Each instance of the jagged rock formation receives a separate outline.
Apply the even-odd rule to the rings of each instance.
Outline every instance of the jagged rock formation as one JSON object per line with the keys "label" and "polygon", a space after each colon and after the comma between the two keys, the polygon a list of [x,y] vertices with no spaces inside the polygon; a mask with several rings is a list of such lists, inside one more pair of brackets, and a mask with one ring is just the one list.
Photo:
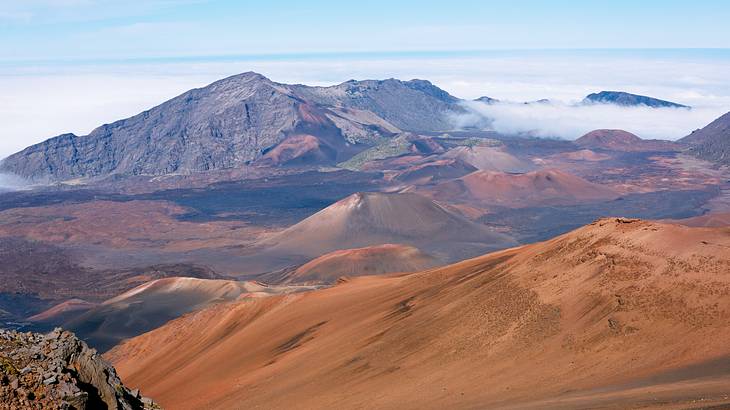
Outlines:
{"label": "jagged rock formation", "polygon": [[395,79],[380,80],[350,81],[331,87],[311,87],[299,85],[291,87],[295,93],[305,99],[322,105],[367,111],[372,113],[403,130],[412,131],[426,131],[447,130],[452,127],[451,121],[444,113],[464,111],[457,104],[460,100],[425,80],[400,81]]}
{"label": "jagged rock formation", "polygon": [[679,140],[678,142],[690,145],[690,152],[696,156],[703,159],[722,164],[730,165],[730,112],[728,112],[701,129],[693,131],[691,134]]}
{"label": "jagged rock formation", "polygon": [[334,164],[345,160],[372,145],[373,141],[394,135],[402,130],[428,131],[450,129],[449,114],[463,111],[456,98],[426,81],[418,80],[350,81],[333,87],[313,87],[276,83],[259,74],[250,72],[223,79],[200,89],[193,89],[158,106],[132,117],[100,126],[86,136],[63,134],[27,148],[5,159],[0,165],[0,171],[14,174],[35,181],[54,181],[113,175],[158,175],[196,172],[240,167],[247,164],[284,165]]}
{"label": "jagged rock formation", "polygon": [[123,385],[114,368],[95,351],[69,332],[57,329],[46,335],[19,332],[0,329],[0,409],[114,409],[127,410],[160,408],[150,399],[140,396],[139,390],[130,390]]}
{"label": "jagged rock formation", "polygon": [[617,91],[602,91],[600,92],[590,94],[584,98],[583,103],[586,104],[592,104],[596,103],[603,104],[612,104],[622,106],[646,106],[654,108],[691,108],[688,106],[664,100],[654,98],[646,96]]}

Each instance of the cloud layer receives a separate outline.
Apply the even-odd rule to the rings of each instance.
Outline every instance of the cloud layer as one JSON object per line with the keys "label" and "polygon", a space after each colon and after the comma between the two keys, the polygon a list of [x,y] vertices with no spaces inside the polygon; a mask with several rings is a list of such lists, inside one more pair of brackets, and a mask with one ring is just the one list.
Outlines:
{"label": "cloud layer", "polygon": [[[233,58],[197,58],[181,61],[160,61],[89,63],[0,65],[0,158],[45,139],[66,132],[84,135],[99,125],[134,115],[192,88],[203,86],[220,78],[250,70],[257,71],[278,82],[329,85],[352,79],[376,78],[427,79],[458,97],[470,99],[485,95],[502,100],[528,101],[546,98],[559,102],[554,106],[493,106],[475,110],[496,119],[495,127],[506,132],[537,130],[538,134],[572,138],[584,131],[599,128],[624,128],[646,138],[678,138],[706,124],[721,114],[730,111],[730,83],[726,80],[730,67],[730,53],[705,55],[693,50],[681,52],[556,52],[498,52],[469,55],[428,53],[411,56],[389,55],[342,55]],[[589,93],[602,90],[621,90],[677,102],[695,107],[691,112],[605,107],[570,107]]]}
{"label": "cloud layer", "polygon": [[555,137],[569,139],[575,139],[594,129],[622,129],[633,133],[645,139],[667,139],[674,140],[686,136],[691,131],[707,124],[724,113],[723,108],[697,108],[690,110],[678,108],[653,108],[644,106],[626,107],[604,104],[581,105],[556,102],[540,104],[502,103],[490,105],[478,102],[467,102],[466,105],[472,114],[454,118],[457,126],[466,127],[484,117],[491,119],[493,129],[501,133],[510,134],[527,133],[541,137]]}
{"label": "cloud layer", "polygon": [[0,192],[13,191],[23,189],[29,186],[27,182],[16,176],[0,173]]}

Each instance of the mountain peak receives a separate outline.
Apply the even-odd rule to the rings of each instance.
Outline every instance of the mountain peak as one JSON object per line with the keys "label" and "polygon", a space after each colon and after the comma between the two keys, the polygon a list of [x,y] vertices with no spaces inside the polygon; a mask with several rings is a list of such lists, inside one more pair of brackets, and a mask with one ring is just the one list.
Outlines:
{"label": "mountain peak", "polygon": [[583,104],[610,104],[622,106],[647,106],[653,108],[691,108],[688,106],[656,98],[620,91],[601,91],[601,92],[589,94],[583,99]]}
{"label": "mountain peak", "polygon": [[460,253],[477,243],[480,248],[499,248],[512,241],[506,236],[492,232],[484,226],[471,221],[428,198],[414,193],[361,192],[353,194],[335,203],[269,239],[269,244],[280,250],[293,250],[302,255],[318,256],[325,252],[336,250],[357,248],[386,243],[397,243],[411,245],[428,252],[435,249],[450,258],[455,252]]}
{"label": "mountain peak", "polygon": [[498,99],[492,98],[488,96],[482,96],[473,100],[481,103],[490,104],[498,103],[500,102]]}

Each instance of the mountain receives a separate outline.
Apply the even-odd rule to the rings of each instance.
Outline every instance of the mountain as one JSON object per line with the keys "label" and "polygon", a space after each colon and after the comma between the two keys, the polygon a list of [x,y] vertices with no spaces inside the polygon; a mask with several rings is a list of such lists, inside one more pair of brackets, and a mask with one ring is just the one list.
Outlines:
{"label": "mountain", "polygon": [[268,286],[253,282],[176,277],[151,281],[104,302],[62,323],[63,327],[73,331],[96,348],[103,351],[108,349],[124,339],[138,335],[161,326],[165,323],[186,313],[196,311],[211,305],[248,297],[257,297],[280,293],[286,293],[309,289],[310,288]]}
{"label": "mountain", "polygon": [[221,304],[181,318],[120,345],[107,355],[127,382],[140,387],[167,408],[398,408],[475,408],[566,409],[601,408],[722,408],[730,403],[727,395],[730,324],[730,236],[727,229],[695,228],[610,217],[548,241],[490,254],[438,269],[408,275],[358,277],[330,288],[299,294]]}
{"label": "mountain", "polygon": [[276,83],[259,74],[250,72],[227,78],[185,93],[138,115],[96,128],[87,136],[64,134],[32,146],[3,160],[0,170],[34,181],[55,181],[116,175],[154,175],[181,174],[241,167],[249,164],[268,165],[298,165],[335,164],[345,160],[373,144],[376,140],[388,137],[403,130],[438,131],[450,128],[450,114],[463,111],[458,99],[424,80],[351,81],[331,87],[312,87]]}
{"label": "mountain", "polygon": [[[423,270],[437,265],[438,261],[432,257],[411,246],[392,244],[384,244],[361,248],[340,250],[331,252],[314,259],[295,269],[291,269],[270,277],[276,283],[318,283],[330,284],[335,283],[343,277],[347,277],[367,275],[375,275],[400,272],[413,272]],[[261,280],[270,280],[265,275]]]}
{"label": "mountain", "polygon": [[701,129],[693,131],[691,134],[679,140],[678,142],[690,145],[690,152],[698,157],[706,160],[723,164],[730,165],[730,112],[728,112]]}
{"label": "mountain", "polygon": [[394,243],[413,246],[446,261],[453,261],[491,250],[512,246],[516,243],[505,235],[494,232],[482,225],[475,223],[427,198],[413,193],[356,193],[330,206],[259,244],[267,248],[260,256],[286,255],[290,258],[310,259],[335,250],[351,249],[389,243]]}
{"label": "mountain", "polygon": [[689,106],[641,95],[618,91],[601,91],[601,92],[589,94],[583,99],[583,104],[612,104],[622,106],[645,106],[655,108],[690,108]]}
{"label": "mountain", "polygon": [[473,101],[475,101],[487,104],[493,104],[498,103],[501,101],[487,96],[483,96],[481,97],[477,98]]}
{"label": "mountain", "polygon": [[678,151],[681,147],[677,144],[671,141],[655,140],[645,140],[627,131],[615,129],[598,129],[588,133],[575,140],[575,143],[582,148],[597,149],[625,152],[656,151]]}
{"label": "mountain", "polygon": [[106,409],[133,410],[151,410],[161,408],[150,399],[141,396],[138,389],[132,390],[123,385],[114,368],[95,351],[69,332],[58,329],[46,334],[0,330],[0,409],[72,409],[83,410]]}
{"label": "mountain", "polygon": [[618,194],[609,188],[601,185],[592,183],[578,177],[559,170],[540,170],[522,174],[512,174],[490,171],[477,171],[457,179],[441,183],[433,188],[433,197],[438,198],[448,198],[453,201],[512,207],[519,207],[561,205],[607,201],[617,198]]}

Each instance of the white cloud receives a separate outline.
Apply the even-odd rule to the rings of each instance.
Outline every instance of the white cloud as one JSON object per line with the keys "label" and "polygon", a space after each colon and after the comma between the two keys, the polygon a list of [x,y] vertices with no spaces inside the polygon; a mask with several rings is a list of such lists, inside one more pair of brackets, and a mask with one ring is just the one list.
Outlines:
{"label": "white cloud", "polygon": [[14,175],[0,173],[0,192],[20,190],[29,187],[28,183],[22,179]]}
{"label": "white cloud", "polygon": [[675,140],[687,135],[693,130],[704,126],[726,112],[719,108],[696,108],[691,110],[674,108],[653,108],[644,106],[626,107],[605,104],[583,105],[568,104],[557,102],[542,104],[503,103],[490,105],[476,102],[465,103],[474,114],[455,118],[456,123],[460,126],[467,126],[481,116],[492,119],[492,129],[505,134],[526,133],[542,137],[557,137],[569,139],[575,139],[592,130],[605,128],[626,130],[646,139],[666,139]]}
{"label": "white cloud", "polygon": [[134,115],[190,89],[206,83],[208,79],[192,74],[183,76],[152,74],[144,75],[100,74],[31,75],[19,76],[0,76],[0,125],[0,158],[53,136],[68,132],[84,135],[101,124],[108,123]]}

